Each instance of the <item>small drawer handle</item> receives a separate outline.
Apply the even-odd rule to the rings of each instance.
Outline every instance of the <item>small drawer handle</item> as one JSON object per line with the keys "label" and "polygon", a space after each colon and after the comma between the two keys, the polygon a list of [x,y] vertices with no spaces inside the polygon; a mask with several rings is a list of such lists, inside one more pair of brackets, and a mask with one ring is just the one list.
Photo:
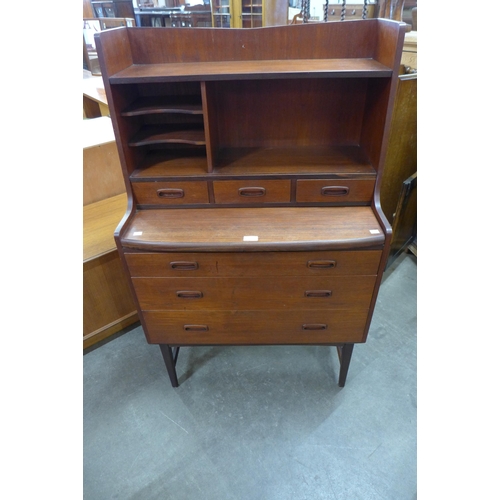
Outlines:
{"label": "small drawer handle", "polygon": [[343,196],[348,195],[349,191],[349,187],[345,186],[324,186],[321,190],[321,195],[326,196]]}
{"label": "small drawer handle", "polygon": [[187,324],[189,325],[184,325],[184,330],[187,331],[208,331],[209,329],[210,328],[206,325],[191,325]]}
{"label": "small drawer handle", "polygon": [[302,330],[310,331],[319,330],[325,330],[327,329],[327,325],[325,324],[303,324],[302,326]]}
{"label": "small drawer handle", "polygon": [[195,261],[192,262],[188,261],[176,261],[170,263],[170,267],[175,270],[194,270],[198,269],[198,263]]}
{"label": "small drawer handle", "polygon": [[307,266],[310,268],[332,268],[336,266],[336,261],[332,260],[313,260],[315,261],[310,260],[309,262],[308,260]]}
{"label": "small drawer handle", "polygon": [[167,198],[171,199],[178,198],[183,198],[184,196],[184,191],[183,189],[173,188],[165,188],[163,189],[158,189],[157,192],[157,196],[161,198]]}
{"label": "small drawer handle", "polygon": [[200,291],[177,291],[177,296],[178,298],[189,299],[195,299],[202,298],[204,294]]}
{"label": "small drawer handle", "polygon": [[305,296],[310,298],[325,297],[329,297],[333,294],[331,290],[311,290],[305,292]]}
{"label": "small drawer handle", "polygon": [[238,190],[239,196],[250,197],[256,197],[265,196],[267,190],[263,187],[243,187]]}

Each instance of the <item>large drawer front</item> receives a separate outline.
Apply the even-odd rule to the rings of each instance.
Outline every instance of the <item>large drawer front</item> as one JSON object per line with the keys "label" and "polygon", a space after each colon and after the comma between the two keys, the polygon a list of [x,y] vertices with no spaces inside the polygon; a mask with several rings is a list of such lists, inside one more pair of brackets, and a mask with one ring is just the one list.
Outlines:
{"label": "large drawer front", "polygon": [[291,184],[290,180],[263,180],[245,181],[241,181],[214,181],[213,184],[215,202],[221,204],[249,204],[272,203],[290,203]]}
{"label": "large drawer front", "polygon": [[321,311],[283,311],[279,310],[259,311],[154,311],[143,312],[147,329],[148,341],[152,343],[164,343],[174,345],[260,344],[324,344],[350,342],[362,342],[368,311],[363,309],[353,310]]}
{"label": "large drawer front", "polygon": [[209,204],[208,186],[206,182],[202,181],[196,181],[180,182],[138,182],[132,183],[132,188],[136,197],[138,204],[164,205]]}
{"label": "large drawer front", "polygon": [[369,203],[373,195],[375,180],[350,180],[334,179],[330,180],[326,179],[317,180],[309,179],[302,179],[297,181],[296,196],[296,201],[302,203],[315,203],[319,202],[324,203]]}
{"label": "large drawer front", "polygon": [[291,276],[315,276],[319,277],[349,275],[373,275],[377,274],[382,251],[376,250],[366,251],[332,251],[310,252],[267,252],[245,253],[129,253],[125,255],[131,277],[226,277]]}
{"label": "large drawer front", "polygon": [[134,286],[142,310],[255,310],[260,309],[265,310],[324,309],[369,308],[376,276],[341,276],[333,278],[301,278],[285,276],[279,279],[258,278],[132,278]]}

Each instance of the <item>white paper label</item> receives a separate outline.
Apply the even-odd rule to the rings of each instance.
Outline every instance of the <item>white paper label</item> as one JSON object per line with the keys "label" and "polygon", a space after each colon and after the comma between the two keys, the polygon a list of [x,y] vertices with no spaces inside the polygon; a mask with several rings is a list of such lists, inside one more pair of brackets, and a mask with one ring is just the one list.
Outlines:
{"label": "white paper label", "polygon": [[257,236],[253,236],[249,235],[251,236],[243,236],[243,241],[258,241],[259,239],[259,237]]}
{"label": "white paper label", "polygon": [[133,236],[140,236],[144,233],[141,231],[137,231],[133,233]]}
{"label": "white paper label", "polygon": [[375,229],[369,231],[371,232],[369,233],[374,234],[379,234],[380,232],[379,230]]}

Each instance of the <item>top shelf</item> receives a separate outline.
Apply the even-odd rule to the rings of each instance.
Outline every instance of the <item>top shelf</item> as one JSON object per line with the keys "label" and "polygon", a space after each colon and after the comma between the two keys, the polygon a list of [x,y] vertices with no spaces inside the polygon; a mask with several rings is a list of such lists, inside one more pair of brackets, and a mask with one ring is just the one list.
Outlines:
{"label": "top shelf", "polygon": [[110,77],[110,83],[116,84],[140,82],[158,82],[200,80],[223,80],[267,78],[273,79],[288,78],[348,77],[392,77],[392,70],[374,59],[366,58],[346,59],[313,59],[279,60],[237,61],[227,61],[184,63],[147,64],[134,64],[122,70]]}
{"label": "top shelf", "polygon": [[181,28],[123,27],[97,33],[95,38],[99,59],[110,83],[158,82],[200,80],[218,80],[267,79],[339,77],[392,77],[399,68],[406,24],[392,20],[383,19],[347,20],[341,23],[320,23],[297,25],[264,27],[251,29],[237,28],[226,30],[215,28],[198,28],[194,31]]}

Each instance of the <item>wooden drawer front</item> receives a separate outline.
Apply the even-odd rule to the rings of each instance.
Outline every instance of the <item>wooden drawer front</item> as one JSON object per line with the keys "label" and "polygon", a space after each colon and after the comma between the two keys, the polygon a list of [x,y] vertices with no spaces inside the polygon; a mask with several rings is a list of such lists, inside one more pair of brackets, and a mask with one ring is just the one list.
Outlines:
{"label": "wooden drawer front", "polygon": [[337,203],[354,202],[358,203],[363,202],[367,203],[371,201],[375,184],[375,180],[362,180],[322,179],[320,180],[306,179],[297,180],[296,199],[297,202],[314,202]]}
{"label": "wooden drawer front", "polygon": [[186,182],[136,182],[131,184],[138,204],[171,205],[196,204],[209,204],[208,186],[206,182],[202,181],[190,181]]}
{"label": "wooden drawer front", "polygon": [[279,276],[310,276],[371,275],[377,274],[382,251],[369,251],[332,251],[310,252],[268,252],[246,253],[131,253],[125,255],[129,270],[132,277],[220,277],[225,276],[236,277]]}
{"label": "wooden drawer front", "polygon": [[250,181],[213,181],[215,202],[221,204],[284,203],[290,202],[291,181],[287,180],[254,180]]}
{"label": "wooden drawer front", "polygon": [[144,315],[149,343],[186,344],[204,344],[208,345],[225,344],[322,344],[350,342],[362,342],[368,311],[363,309],[356,310],[342,309],[334,311],[283,311],[279,310],[257,311],[153,311],[146,311]]}
{"label": "wooden drawer front", "polygon": [[288,310],[307,309],[369,308],[375,282],[376,276],[341,276],[334,278],[306,278],[284,277],[279,279],[225,278],[133,278],[134,285],[142,310],[229,310],[284,309]]}

